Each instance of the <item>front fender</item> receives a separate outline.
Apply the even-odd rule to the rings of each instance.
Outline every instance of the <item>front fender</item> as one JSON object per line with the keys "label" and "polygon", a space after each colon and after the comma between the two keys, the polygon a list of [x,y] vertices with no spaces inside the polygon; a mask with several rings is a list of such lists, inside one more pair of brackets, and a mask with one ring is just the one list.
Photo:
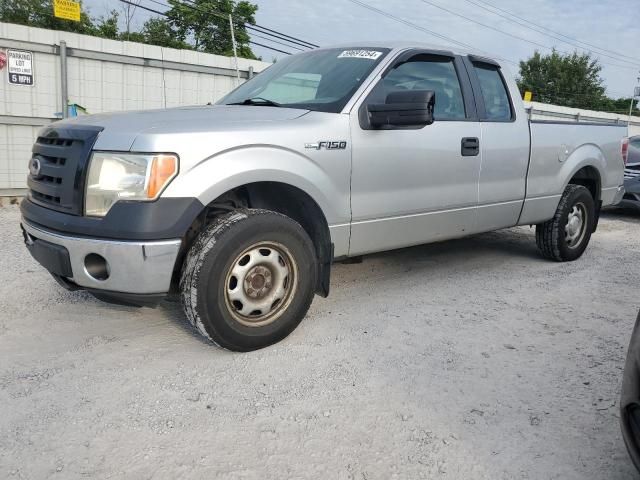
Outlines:
{"label": "front fender", "polygon": [[[296,187],[308,194],[321,208],[329,225],[348,223],[350,214],[348,169],[346,175],[335,175],[335,171],[329,171],[311,158],[289,149],[267,145],[253,145],[233,148],[218,153],[198,163],[178,176],[163,193],[163,197],[197,197],[203,205],[207,205],[224,193],[241,186],[258,182],[279,182]],[[343,165],[348,168],[348,158]]]}

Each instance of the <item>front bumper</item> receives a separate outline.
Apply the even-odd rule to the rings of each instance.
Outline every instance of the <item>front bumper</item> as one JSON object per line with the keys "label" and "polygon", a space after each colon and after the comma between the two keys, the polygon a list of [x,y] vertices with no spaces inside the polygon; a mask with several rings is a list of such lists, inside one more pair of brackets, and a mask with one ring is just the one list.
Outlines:
{"label": "front bumper", "polygon": [[[136,296],[161,297],[169,291],[173,271],[181,244],[181,239],[154,241],[128,241],[100,239],[66,235],[36,227],[23,219],[22,226],[27,246],[36,260],[40,263],[68,288],[76,287],[88,290],[104,299],[117,299],[119,293],[123,299],[132,298]],[[145,303],[132,301],[124,301],[122,303]]]}
{"label": "front bumper", "polygon": [[620,421],[623,437],[630,456],[636,467],[640,470],[640,311],[629,344],[623,377],[620,405],[621,413]]}

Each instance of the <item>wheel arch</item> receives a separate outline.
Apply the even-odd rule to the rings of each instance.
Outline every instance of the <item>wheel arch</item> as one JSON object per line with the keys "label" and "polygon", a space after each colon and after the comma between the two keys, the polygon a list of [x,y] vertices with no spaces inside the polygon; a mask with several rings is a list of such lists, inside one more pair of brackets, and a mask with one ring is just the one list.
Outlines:
{"label": "wheel arch", "polygon": [[577,170],[568,181],[567,184],[577,184],[586,187],[590,192],[595,202],[599,202],[601,197],[601,188],[602,182],[599,170],[594,165],[585,165]]}
{"label": "wheel arch", "polygon": [[602,202],[602,174],[601,169],[606,161],[599,148],[593,146],[599,154],[586,159],[573,168],[575,170],[569,179],[565,187],[570,184],[580,185],[588,189],[594,201],[595,210],[594,217],[595,215],[592,233],[596,231],[598,226]]}
{"label": "wheel arch", "polygon": [[329,291],[330,269],[333,258],[333,245],[326,215],[320,205],[310,194],[298,187],[287,183],[275,181],[259,181],[239,185],[223,192],[204,206],[203,210],[194,221],[187,233],[182,249],[174,270],[174,279],[173,284],[177,285],[180,270],[186,253],[201,230],[214,218],[236,208],[257,208],[274,211],[287,216],[298,222],[311,238],[315,248],[318,265],[318,276],[316,284],[316,293],[324,297],[328,296]]}
{"label": "wheel arch", "polygon": [[590,143],[582,145],[571,152],[565,162],[565,166],[562,170],[569,169],[563,188],[563,192],[568,184],[576,184],[585,186],[591,193],[596,203],[600,201],[602,185],[602,180],[607,164],[606,158],[599,146]]}

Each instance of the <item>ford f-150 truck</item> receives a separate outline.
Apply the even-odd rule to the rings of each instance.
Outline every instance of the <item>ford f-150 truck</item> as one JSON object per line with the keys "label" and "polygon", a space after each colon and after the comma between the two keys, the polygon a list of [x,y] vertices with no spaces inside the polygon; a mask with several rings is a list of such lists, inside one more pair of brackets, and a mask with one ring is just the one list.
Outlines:
{"label": "ford f-150 truck", "polygon": [[601,207],[617,203],[623,195],[623,127],[530,121],[518,94],[518,88],[499,61],[475,55],[412,44],[382,45],[371,44],[325,48],[285,57],[211,106],[94,115],[57,122],[39,132],[29,165],[28,196],[21,204],[25,243],[34,257],[67,289],[86,289],[100,299],[135,305],[152,305],[170,293],[179,293],[187,316],[201,334],[224,348],[248,352],[282,340],[300,323],[316,294],[329,294],[331,263],[336,260],[521,225],[536,225],[536,240],[543,256],[559,262],[580,258],[596,228]]}

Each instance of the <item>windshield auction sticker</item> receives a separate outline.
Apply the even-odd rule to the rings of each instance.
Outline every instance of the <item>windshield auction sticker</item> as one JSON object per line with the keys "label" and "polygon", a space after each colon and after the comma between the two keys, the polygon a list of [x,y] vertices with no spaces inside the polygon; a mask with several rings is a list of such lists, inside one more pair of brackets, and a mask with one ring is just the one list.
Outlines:
{"label": "windshield auction sticker", "polygon": [[346,50],[341,53],[337,58],[362,58],[366,59],[375,60],[379,58],[382,54],[382,52],[370,50]]}

